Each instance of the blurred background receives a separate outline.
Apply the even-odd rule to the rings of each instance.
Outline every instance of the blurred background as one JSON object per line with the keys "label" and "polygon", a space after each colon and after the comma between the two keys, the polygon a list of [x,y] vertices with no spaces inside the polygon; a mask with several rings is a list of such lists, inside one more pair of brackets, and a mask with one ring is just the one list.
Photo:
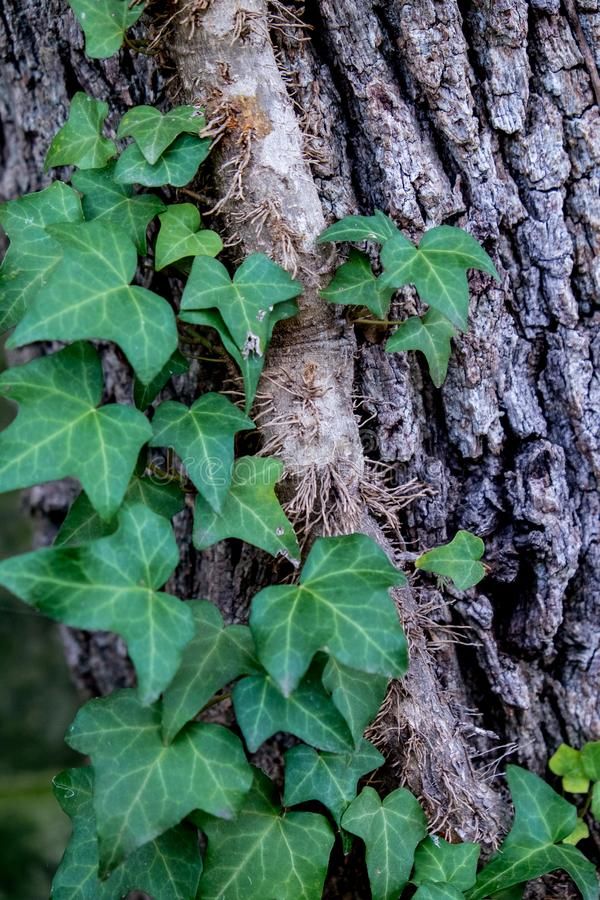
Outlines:
{"label": "blurred background", "polygon": [[[48,900],[52,878],[70,834],[70,824],[53,797],[51,786],[52,777],[67,766],[83,761],[62,742],[64,734],[80,703],[64,661],[58,627],[0,589],[0,675],[2,687],[0,691],[0,900]],[[0,559],[31,549],[31,525],[23,509],[20,494],[0,494]],[[0,398],[0,430],[14,417],[14,406]],[[5,366],[0,347],[0,370]]]}

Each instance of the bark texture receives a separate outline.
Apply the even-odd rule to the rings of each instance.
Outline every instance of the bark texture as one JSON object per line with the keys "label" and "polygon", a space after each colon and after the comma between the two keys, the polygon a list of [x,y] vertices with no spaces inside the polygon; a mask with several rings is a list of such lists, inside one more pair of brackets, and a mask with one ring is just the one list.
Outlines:
{"label": "bark texture", "polygon": [[[598,210],[600,147],[599,91],[600,11],[598,0],[412,0],[308,0],[304,8],[292,0],[184,0],[151,6],[144,21],[155,32],[171,96],[203,101],[219,143],[211,178],[197,187],[231,244],[231,260],[259,248],[296,271],[307,287],[300,318],[277,331],[257,406],[266,449],[280,454],[288,467],[287,501],[306,533],[367,529],[400,558],[451,538],[459,527],[483,536],[491,572],[480,588],[458,596],[421,578],[397,600],[412,641],[413,667],[404,684],[393,686],[374,732],[389,758],[389,777],[407,781],[425,800],[439,825],[463,836],[496,837],[503,812],[493,777],[503,753],[541,773],[557,743],[600,739],[600,582],[599,417]],[[314,239],[325,223],[352,211],[368,211],[383,208],[413,237],[440,221],[468,228],[490,251],[503,278],[499,286],[475,274],[470,332],[456,342],[447,382],[437,392],[415,354],[384,354],[380,334],[352,328],[317,296],[335,264],[332,254],[315,250]],[[164,101],[154,62],[123,52],[108,63],[92,64],[82,55],[82,38],[63,0],[1,0],[0,38],[8,74],[0,91],[2,191],[7,198],[41,187],[42,156],[51,135],[66,116],[67,98],[79,89],[110,100],[116,112],[136,102]],[[210,596],[231,620],[243,620],[256,587],[288,573],[261,554],[231,542],[199,555],[183,540],[190,523],[186,512],[178,523],[184,557],[173,586],[181,596]],[[77,678],[91,691],[105,691],[131,677],[122,648],[104,636],[75,636],[68,641]],[[52,486],[32,492],[32,506],[45,522],[59,522],[69,492]],[[126,398],[129,387],[123,362],[108,348],[104,359],[112,395]],[[174,389],[183,400],[216,383],[214,372],[196,369]],[[414,311],[415,297],[407,290],[396,304],[399,316]],[[402,502],[411,492],[419,495],[402,511]]]}

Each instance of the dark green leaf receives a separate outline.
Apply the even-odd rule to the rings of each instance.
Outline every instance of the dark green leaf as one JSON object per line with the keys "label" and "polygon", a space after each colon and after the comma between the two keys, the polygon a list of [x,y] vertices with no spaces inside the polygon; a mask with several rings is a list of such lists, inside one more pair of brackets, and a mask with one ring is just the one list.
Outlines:
{"label": "dark green leaf", "polygon": [[194,635],[193,617],[188,606],[176,598],[156,590],[170,577],[180,557],[172,529],[167,520],[139,504],[123,508],[119,517],[120,526],[117,533],[78,547],[48,548],[8,559],[0,563],[0,583],[44,614],[77,628],[107,630],[121,635],[127,643],[129,653],[137,672],[140,696],[143,703],[150,703],[164,690],[179,666],[183,649]]}
{"label": "dark green leaf", "polygon": [[208,838],[208,849],[205,859],[199,894],[202,900],[292,900],[320,900],[334,837],[331,827],[323,816],[311,813],[295,812],[283,812],[275,800],[272,787],[266,776],[256,770],[254,787],[236,820],[232,822],[225,822],[203,816],[200,825]]}
{"label": "dark green leaf", "polygon": [[134,381],[134,401],[138,409],[146,409],[153,401],[166,385],[172,377],[185,374],[189,369],[189,362],[177,349],[160,371],[149,383],[145,385],[136,378]]}
{"label": "dark green leaf", "polygon": [[451,579],[458,590],[466,590],[481,581],[485,575],[485,569],[480,560],[486,547],[480,538],[467,531],[460,530],[450,543],[433,549],[421,555],[415,562],[415,567]]}
{"label": "dark green leaf", "polygon": [[260,660],[285,695],[289,695],[297,686],[316,652],[323,649],[344,664],[366,672],[399,677],[407,670],[407,646],[394,604],[388,592],[391,587],[405,583],[405,576],[392,566],[384,552],[367,535],[355,534],[339,537],[317,539],[303,568],[299,585],[268,586],[253,599],[250,621]]}
{"label": "dark green leaf", "polygon": [[199,211],[193,204],[187,203],[168,206],[166,210],[160,217],[161,227],[157,238],[155,251],[156,259],[156,270],[158,271],[173,263],[186,258],[198,256],[215,257],[223,248],[222,240],[216,232],[206,229],[201,229],[201,219]]}
{"label": "dark green leaf", "polygon": [[204,116],[192,106],[180,106],[172,109],[164,115],[156,108],[149,106],[136,106],[126,113],[120,123],[117,136],[120,138],[133,137],[136,143],[147,162],[154,165],[180,134],[186,133],[198,136],[205,123]]}
{"label": "dark green leaf", "polygon": [[465,896],[463,892],[452,886],[444,883],[437,883],[429,882],[421,885],[413,896],[412,900],[462,900]]}
{"label": "dark green leaf", "polygon": [[154,434],[149,445],[155,447],[172,447],[178,454],[191,480],[214,511],[221,511],[232,480],[234,456],[234,435],[240,431],[253,429],[255,424],[224,396],[214,393],[205,393],[189,408],[179,402],[165,401],[156,410],[152,425]]}
{"label": "dark green leaf", "polygon": [[600,890],[594,866],[574,847],[559,843],[572,833],[577,823],[577,809],[558,795],[539,777],[516,766],[508,766],[507,777],[515,810],[514,824],[498,852],[479,874],[475,887],[468,894],[469,900],[481,900],[513,886],[559,869],[566,871],[575,882],[585,900],[598,900]]}
{"label": "dark green leaf", "polygon": [[142,15],[144,8],[144,3],[132,5],[131,0],[68,0],[85,34],[86,42],[86,53],[89,57],[102,59],[107,58],[118,52],[123,42],[125,33]]}
{"label": "dark green leaf", "polygon": [[185,649],[181,665],[163,697],[163,731],[165,739],[170,743],[183,726],[195,716],[220,688],[241,675],[261,670],[255,659],[254,645],[249,627],[238,625],[224,626],[221,614],[214,605],[205,601],[193,601],[188,604],[194,617],[196,630],[195,636]]}
{"label": "dark green leaf", "polygon": [[94,349],[82,341],[50,356],[36,359],[25,365],[8,369],[0,377],[0,393],[21,405],[17,417],[0,436],[0,491],[4,492],[70,476],[78,479],[101,518],[109,519],[120,506],[141,448],[151,438],[151,428],[142,414],[128,406],[113,404],[97,408],[102,396],[103,384],[101,363]]}
{"label": "dark green leaf", "polygon": [[122,690],[102,699],[91,700],[79,711],[65,739],[72,748],[91,757],[95,776],[94,803],[98,831],[101,878],[139,847],[171,828],[196,809],[228,819],[235,817],[252,783],[252,771],[246,760],[239,739],[223,727],[211,724],[195,723],[189,724],[167,748],[162,741],[160,706],[143,707],[132,690]]}
{"label": "dark green leaf", "polygon": [[145,255],[147,251],[146,233],[150,221],[165,208],[165,204],[156,196],[149,194],[141,194],[135,195],[132,186],[119,184],[114,180],[115,162],[102,169],[75,172],[72,177],[72,184],[83,194],[82,203],[86,221],[98,220],[108,225],[115,225],[123,229],[134,242],[138,253]]}
{"label": "dark green leaf", "polygon": [[81,92],[77,92],[71,102],[68,120],[55,136],[50,145],[45,162],[47,169],[52,167],[74,165],[82,169],[102,168],[116,153],[116,146],[112,141],[102,136],[103,125],[108,114],[108,104],[94,99]]}
{"label": "dark green leaf", "polygon": [[321,291],[321,295],[329,302],[344,305],[366,306],[377,318],[383,318],[388,314],[394,289],[384,286],[374,274],[368,257],[357,251],[351,251],[348,261],[340,266],[326,290]]}
{"label": "dark green leaf", "polygon": [[107,880],[101,882],[98,876],[98,845],[92,796],[93,786],[92,768],[86,767],[64,771],[53,780],[54,793],[63,810],[72,820],[73,834],[53,881],[52,900],[116,900],[135,890],[142,891],[162,900],[181,900],[195,897],[202,868],[202,862],[195,830],[181,826],[174,828],[135,851]]}
{"label": "dark green leaf", "polygon": [[425,355],[428,365],[431,378],[435,386],[439,388],[445,380],[451,351],[451,339],[455,334],[455,328],[448,319],[432,308],[427,312],[423,318],[416,316],[404,321],[388,340],[385,348],[387,352],[418,350]]}
{"label": "dark green leaf", "polygon": [[600,781],[600,740],[588,742],[584,745],[581,751],[581,761],[586,776],[593,781]]}
{"label": "dark green leaf", "polygon": [[431,882],[448,884],[460,891],[466,891],[475,884],[477,873],[477,867],[480,851],[479,845],[474,843],[451,844],[438,836],[426,838],[417,848],[414,861],[413,883],[419,885]]}
{"label": "dark green leaf", "polygon": [[284,555],[295,565],[299,564],[300,550],[293,527],[287,518],[273,489],[282,476],[283,465],[278,459],[258,457],[242,457],[235,462],[231,486],[223,501],[221,511],[216,513],[202,496],[198,496],[195,507],[193,541],[197,549],[203,550],[226,538],[237,538],[262,549],[274,556]]}
{"label": "dark green leaf", "polygon": [[315,662],[301,683],[288,697],[283,696],[272,678],[263,674],[245,678],[236,684],[233,691],[233,700],[236,718],[250,752],[255,752],[265,740],[280,731],[287,732],[316,747],[334,752],[346,752],[353,747],[350,735],[343,719],[336,709],[321,682],[322,666],[321,661]]}
{"label": "dark green leaf", "polygon": [[383,243],[398,234],[398,229],[394,222],[380,210],[376,210],[373,216],[352,215],[347,216],[327,228],[318,239],[318,243],[348,241],[359,242],[367,240]]}
{"label": "dark green leaf", "polygon": [[359,744],[366,728],[375,718],[383,702],[387,689],[388,677],[379,675],[369,675],[344,665],[331,656],[323,674],[323,682],[326,689],[331,693],[334,704],[345,719],[356,745]]}
{"label": "dark green leaf", "polygon": [[406,789],[397,789],[382,802],[374,788],[366,787],[347,809],[342,818],[342,828],[362,838],[366,846],[366,858],[373,900],[396,900],[408,881],[411,873],[415,848],[426,834],[427,826],[425,816],[415,797]]}
{"label": "dark green leaf", "polygon": [[218,309],[229,332],[244,357],[253,354],[264,355],[270,333],[269,316],[274,305],[296,297],[303,291],[300,284],[289,276],[287,272],[264,255],[257,253],[248,257],[237,270],[232,280],[222,263],[209,257],[196,257],[182,299],[181,307],[184,311],[211,309]]}
{"label": "dark green leaf", "polygon": [[490,258],[474,238],[462,229],[449,226],[439,226],[426,232],[417,248],[405,237],[399,233],[384,244],[381,255],[384,272],[381,277],[382,283],[396,289],[407,284],[414,284],[421,299],[436,309],[463,331],[467,328],[469,297],[466,269],[478,269],[498,278],[496,270]]}
{"label": "dark green leaf", "polygon": [[18,323],[38,291],[46,282],[63,255],[61,245],[46,232],[45,226],[58,223],[83,221],[83,215],[79,196],[68,186],[57,181],[44,190],[0,205],[0,223],[10,239],[10,245],[0,269],[0,333]]}
{"label": "dark green leaf", "polygon": [[161,370],[177,347],[177,331],[173,310],[163,298],[139,286],[129,286],[137,268],[137,256],[134,244],[121,229],[96,222],[50,226],[49,232],[63,247],[64,257],[36,297],[7,344],[12,347],[43,340],[103,339],[113,341],[122,348],[143,383],[151,381]]}
{"label": "dark green leaf", "polygon": [[115,179],[118,183],[125,184],[137,183],[147,187],[159,187],[165,185],[183,187],[193,180],[201,163],[206,159],[210,151],[211,141],[187,135],[182,135],[174,141],[153,165],[147,162],[137,144],[130,144],[120,156],[115,169]]}
{"label": "dark green leaf", "polygon": [[366,741],[362,741],[360,747],[352,753],[317,753],[312,747],[304,746],[295,747],[285,753],[285,784],[284,805],[289,806],[317,799],[327,807],[338,825],[345,810],[356,795],[357,784],[361,777],[381,766],[385,760],[378,750]]}

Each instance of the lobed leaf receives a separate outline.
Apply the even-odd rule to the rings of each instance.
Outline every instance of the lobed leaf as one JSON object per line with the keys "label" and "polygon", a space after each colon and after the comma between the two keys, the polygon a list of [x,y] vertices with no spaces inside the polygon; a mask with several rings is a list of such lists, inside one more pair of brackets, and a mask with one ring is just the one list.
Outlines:
{"label": "lobed leaf", "polygon": [[323,684],[332,696],[333,703],[344,718],[350,730],[356,746],[360,745],[365,729],[375,718],[383,702],[387,690],[388,676],[370,675],[341,664],[336,658],[330,657],[323,673]]}
{"label": "lobed leaf", "polygon": [[382,244],[399,233],[397,227],[393,221],[380,210],[376,210],[373,216],[353,215],[347,216],[327,228],[318,238],[318,243],[350,241],[355,242],[361,242],[366,240],[378,242]]}
{"label": "lobed leaf", "polygon": [[159,271],[171,264],[190,257],[203,256],[215,257],[223,248],[222,240],[217,233],[211,230],[201,228],[201,217],[199,212],[193,204],[186,203],[167,206],[167,210],[160,215],[161,227],[157,238],[155,252],[156,256],[155,269]]}
{"label": "lobed leaf", "polygon": [[212,141],[186,134],[177,138],[153,165],[149,163],[136,143],[130,144],[120,156],[116,164],[114,176],[117,183],[124,184],[140,184],[147,187],[160,187],[164,185],[183,187],[193,180],[199,167],[209,154]]}
{"label": "lobed leaf", "polygon": [[101,878],[106,875],[137,849],[171,828],[196,809],[227,819],[235,817],[252,783],[252,771],[247,762],[239,739],[222,726],[192,722],[168,748],[163,743],[161,733],[161,711],[159,705],[143,707],[132,690],[120,690],[105,698],[90,700],[78,713],[67,734],[67,743],[74,749],[91,757],[95,776],[94,807],[97,823]]}
{"label": "lobed leaf", "polygon": [[47,170],[52,167],[74,165],[82,169],[102,168],[117,152],[114,142],[106,138],[102,134],[104,123],[108,114],[108,104],[103,101],[98,101],[82,92],[77,92],[71,101],[68,120],[54,137],[47,152],[45,164]]}
{"label": "lobed leaf", "polygon": [[61,246],[45,229],[48,224],[83,221],[83,214],[80,199],[76,192],[62,182],[55,182],[46,189],[0,205],[0,222],[11,242],[0,269],[0,332],[6,331],[20,320],[38,292],[62,258],[63,252]]}
{"label": "lobed leaf", "polygon": [[390,587],[405,583],[405,576],[392,566],[384,552],[366,535],[355,534],[339,537],[317,539],[302,570],[300,584],[268,587],[255,596],[251,608],[250,624],[261,662],[287,697],[295,689],[317,651],[324,649],[341,663],[368,673],[400,677],[407,669],[407,646],[394,604],[388,594]]}
{"label": "lobed leaf", "polygon": [[136,106],[128,111],[122,118],[117,134],[118,138],[132,137],[148,163],[154,165],[179,135],[187,133],[197,137],[205,124],[204,116],[198,112],[194,106],[177,106],[163,115],[158,109],[150,106]]}
{"label": "lobed leaf", "polygon": [[0,375],[0,393],[21,405],[17,417],[0,435],[0,491],[5,492],[67,477],[77,478],[101,518],[108,519],[115,514],[123,499],[141,448],[151,437],[151,427],[141,412],[127,406],[112,404],[99,407],[103,389],[102,367],[97,354],[89,344],[80,342],[52,355],[36,359],[25,365],[11,368]]}
{"label": "lobed leaf", "polygon": [[446,377],[448,365],[451,353],[451,340],[455,333],[455,328],[447,318],[432,308],[422,318],[417,316],[411,317],[401,324],[388,340],[386,344],[386,352],[417,350],[423,353],[427,361],[431,378],[436,387],[440,388]]}
{"label": "lobed leaf", "polygon": [[93,774],[91,766],[64,771],[53,780],[54,793],[63,810],[72,820],[73,829],[71,839],[53,880],[51,900],[112,900],[126,896],[132,891],[141,891],[164,900],[178,900],[195,897],[202,869],[202,861],[198,847],[197,835],[193,829],[177,826],[137,850],[105,880],[101,881],[98,874],[99,860],[96,821],[93,805]]}
{"label": "lobed leaf", "polygon": [[215,512],[203,496],[197,496],[194,514],[193,544],[197,549],[203,550],[224,539],[236,538],[258,547],[276,557],[281,555],[287,558],[295,565],[299,564],[300,550],[294,529],[284,512],[275,493],[275,486],[282,476],[283,465],[278,459],[258,457],[242,457],[235,462],[229,491],[224,498],[220,512]]}
{"label": "lobed leaf", "polygon": [[182,403],[171,401],[163,402],[156,410],[152,424],[153,432],[150,447],[172,447],[178,454],[192,482],[205,499],[212,510],[221,511],[227,496],[233,473],[234,453],[234,435],[240,431],[253,429],[255,424],[224,396],[216,393],[205,393],[188,408]]}
{"label": "lobed leaf", "polygon": [[205,858],[199,893],[203,900],[277,900],[287,897],[297,900],[320,900],[334,838],[331,827],[324,816],[302,812],[284,812],[275,801],[273,787],[264,774],[256,769],[254,785],[235,821],[226,822],[202,816],[198,822],[208,838],[208,848]]}
{"label": "lobed leaf", "polygon": [[130,0],[67,0],[84,32],[86,41],[85,49],[88,57],[102,59],[107,58],[117,53],[123,42],[125,33],[140,17],[144,10],[144,3],[131,4]]}
{"label": "lobed leaf", "polygon": [[180,667],[164,694],[162,726],[165,740],[170,743],[184,725],[194,717],[221,687],[242,675],[261,671],[255,657],[254,643],[248,626],[236,625],[225,627],[219,610],[212,604],[206,601],[193,601],[188,604],[195,621],[195,635],[184,651]]}
{"label": "lobed leaf", "polygon": [[350,254],[348,261],[342,264],[336,271],[334,277],[326,289],[319,293],[329,302],[342,305],[353,305],[366,307],[378,318],[384,318],[388,314],[394,289],[381,284],[380,280],[373,273],[369,259],[366,255],[354,250]]}
{"label": "lobed leaf", "polygon": [[137,269],[137,256],[134,244],[122,230],[116,227],[107,228],[101,221],[79,224],[51,225],[48,232],[63,248],[64,256],[44,286],[39,291],[24,317],[7,343],[10,348],[41,340],[58,340],[99,339],[112,341],[121,347],[142,382],[148,383],[159,373],[177,347],[177,332],[174,314],[167,301],[142,287],[129,285]]}
{"label": "lobed leaf", "polygon": [[565,744],[561,744],[550,759],[548,764],[551,771],[555,774],[562,776],[562,787],[566,792],[575,793],[587,793],[589,786],[589,778],[585,770],[581,752]]}
{"label": "lobed leaf", "polygon": [[149,224],[156,215],[165,209],[165,205],[156,195],[146,194],[135,194],[132,186],[119,184],[114,180],[115,166],[114,162],[101,169],[75,172],[72,177],[72,183],[82,195],[82,208],[87,221],[100,221],[109,226],[116,226],[122,229],[134,243],[139,254],[144,256],[147,251],[146,233]]}
{"label": "lobed leaf", "polygon": [[415,562],[415,567],[451,579],[458,590],[465,590],[477,584],[485,575],[485,569],[480,560],[486,547],[480,538],[467,531],[459,530],[450,543],[433,549],[421,555]]}
{"label": "lobed leaf", "polygon": [[342,827],[365,841],[367,867],[371,886],[372,900],[396,900],[408,882],[413,864],[415,849],[426,833],[427,827],[425,816],[416,798],[408,791],[401,788],[388,795],[382,803],[374,788],[366,787],[347,809],[342,818]]}
{"label": "lobed leaf", "polygon": [[464,892],[474,885],[477,877],[477,866],[480,852],[480,848],[478,844],[468,842],[456,844],[449,843],[442,838],[436,836],[427,838],[416,848],[412,881],[415,885],[423,885],[429,883],[438,883],[451,886],[460,892]]}
{"label": "lobed leaf", "polygon": [[179,667],[183,649],[194,635],[193,617],[189,607],[176,598],[156,590],[169,578],[178,562],[179,554],[172,529],[166,520],[139,503],[123,508],[119,516],[119,528],[115,533],[78,547],[45,548],[0,562],[0,583],[44,614],[77,628],[112,631],[124,637],[138,677],[141,703],[151,703],[164,690]]}

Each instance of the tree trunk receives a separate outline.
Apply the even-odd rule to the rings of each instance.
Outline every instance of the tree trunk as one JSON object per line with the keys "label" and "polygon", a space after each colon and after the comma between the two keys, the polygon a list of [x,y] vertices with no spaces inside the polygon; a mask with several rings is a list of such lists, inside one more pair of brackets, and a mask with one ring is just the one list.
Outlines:
{"label": "tree trunk", "polygon": [[[598,293],[599,79],[594,56],[600,30],[599,0],[482,0],[476,4],[451,0],[308,0],[305,8],[291,0],[200,0],[151,5],[144,19],[160,53],[155,61],[125,52],[104,64],[91,63],[82,55],[82,38],[63,0],[2,0],[0,34],[8,60],[8,77],[1,89],[3,192],[7,198],[42,186],[42,160],[49,138],[66,116],[67,99],[79,88],[109,101],[115,113],[136,102],[202,101],[211,131],[220,138],[210,174],[197,188],[229,243],[232,262],[258,248],[296,272],[306,286],[299,319],[281,326],[272,345],[256,408],[266,451],[280,455],[287,466],[286,502],[306,541],[316,532],[369,531],[400,561],[467,528],[484,537],[489,575],[479,588],[459,595],[422,577],[396,597],[413,649],[410,675],[391,690],[372,734],[389,758],[388,778],[405,782],[422,797],[438,829],[494,844],[505,814],[497,778],[507,755],[541,773],[561,739],[575,743],[600,738],[600,503],[596,485],[599,461],[598,314],[593,305]],[[336,265],[332,252],[315,249],[315,237],[331,219],[377,207],[389,212],[412,238],[441,221],[464,226],[486,245],[503,277],[500,286],[473,275],[471,329],[456,342],[446,384],[436,391],[415,354],[384,354],[378,334],[352,327],[317,295]],[[230,541],[200,555],[189,544],[189,513],[176,522],[184,556],[173,586],[180,596],[207,596],[219,604],[229,620],[244,620],[252,593],[287,570],[248,547]],[[75,677],[90,691],[105,691],[131,678],[122,647],[111,638],[76,634],[66,640]],[[30,492],[47,541],[71,493],[54,485]],[[108,348],[104,362],[113,396],[128,396],[126,369]],[[198,384],[219,386],[214,372],[195,369],[175,390],[185,400],[195,396]],[[413,308],[414,295],[405,290],[397,312]]]}

